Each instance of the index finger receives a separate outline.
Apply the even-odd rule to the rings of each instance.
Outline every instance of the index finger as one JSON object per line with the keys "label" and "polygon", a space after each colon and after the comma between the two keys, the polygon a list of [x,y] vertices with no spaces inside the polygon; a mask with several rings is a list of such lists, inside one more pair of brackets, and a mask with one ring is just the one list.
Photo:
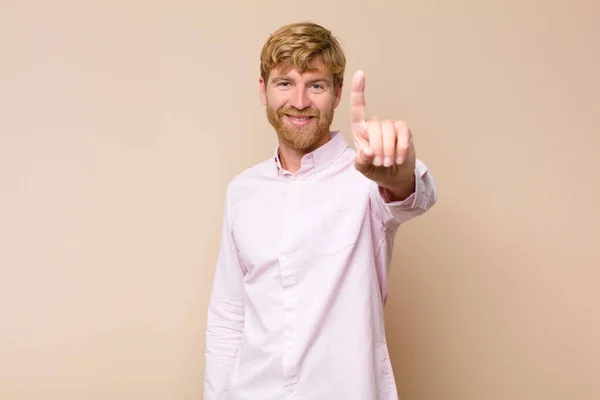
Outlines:
{"label": "index finger", "polygon": [[352,126],[355,128],[364,128],[365,116],[365,98],[364,94],[365,84],[365,77],[363,72],[359,70],[354,75],[352,80],[351,93],[350,104],[351,102],[351,116]]}

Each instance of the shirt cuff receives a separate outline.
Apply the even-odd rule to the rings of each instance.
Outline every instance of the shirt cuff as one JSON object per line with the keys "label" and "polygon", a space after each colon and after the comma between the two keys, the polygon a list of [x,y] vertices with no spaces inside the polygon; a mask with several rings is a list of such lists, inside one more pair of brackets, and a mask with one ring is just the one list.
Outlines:
{"label": "shirt cuff", "polygon": [[381,192],[382,188],[379,188],[381,197],[388,208],[410,209],[415,208],[426,209],[428,201],[427,194],[427,188],[423,178],[428,170],[425,164],[418,160],[416,160],[415,167],[415,191],[405,199],[400,201],[385,202],[385,199]]}

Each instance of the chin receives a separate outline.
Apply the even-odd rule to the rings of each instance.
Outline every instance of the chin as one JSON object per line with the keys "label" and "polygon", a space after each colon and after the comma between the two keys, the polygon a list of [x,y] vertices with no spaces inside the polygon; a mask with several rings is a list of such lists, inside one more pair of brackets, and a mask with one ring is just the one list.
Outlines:
{"label": "chin", "polygon": [[[308,134],[306,133],[298,135],[299,134],[294,135],[295,137],[284,136],[283,138],[287,145],[291,148],[297,151],[307,153],[313,151],[320,146],[326,142],[326,135],[322,135],[316,136],[312,135],[312,133],[310,137],[304,136]],[[298,140],[300,136],[303,140]]]}

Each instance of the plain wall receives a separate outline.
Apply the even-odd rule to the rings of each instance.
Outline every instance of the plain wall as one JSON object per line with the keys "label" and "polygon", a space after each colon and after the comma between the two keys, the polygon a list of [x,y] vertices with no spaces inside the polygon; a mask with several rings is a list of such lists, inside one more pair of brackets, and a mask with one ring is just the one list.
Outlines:
{"label": "plain wall", "polygon": [[[283,24],[306,19],[326,25],[339,38],[348,56],[347,82],[358,67],[366,72],[367,115],[406,120],[413,131],[418,156],[429,166],[439,188],[439,201],[428,214],[403,226],[398,234],[386,312],[390,348],[402,400],[600,399],[600,292],[598,147],[600,143],[600,44],[599,3],[592,1],[373,1],[235,2],[158,0],[154,1],[0,1],[0,398],[4,400],[63,400],[198,399],[202,398],[206,309],[218,249],[225,185],[236,173],[272,155],[277,141],[259,101],[259,51],[270,33]],[[349,135],[348,86],[332,127]]]}

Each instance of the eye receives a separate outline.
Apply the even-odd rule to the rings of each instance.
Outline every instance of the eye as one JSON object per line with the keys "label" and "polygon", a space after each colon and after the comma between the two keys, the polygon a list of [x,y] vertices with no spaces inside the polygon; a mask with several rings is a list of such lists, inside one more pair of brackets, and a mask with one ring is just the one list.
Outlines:
{"label": "eye", "polygon": [[324,89],[324,86],[320,84],[313,84],[313,88],[319,90]]}
{"label": "eye", "polygon": [[287,82],[283,81],[285,82],[281,82],[277,85],[280,86],[286,87],[289,86],[289,82]]}

